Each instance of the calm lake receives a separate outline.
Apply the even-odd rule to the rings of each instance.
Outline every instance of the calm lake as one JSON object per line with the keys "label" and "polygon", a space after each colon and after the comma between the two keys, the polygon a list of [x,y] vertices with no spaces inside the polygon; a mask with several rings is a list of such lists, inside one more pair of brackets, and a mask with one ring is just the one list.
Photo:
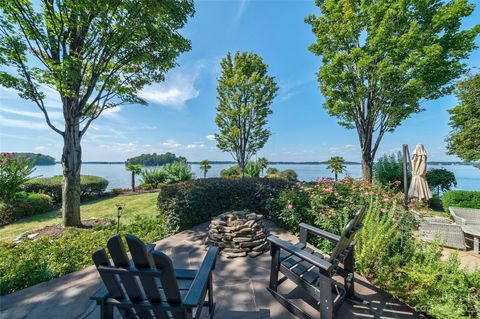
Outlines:
{"label": "calm lake", "polygon": [[[100,176],[105,178],[109,181],[108,190],[115,188],[129,188],[131,177],[130,172],[126,171],[124,164],[82,164],[82,174]],[[439,168],[443,167],[455,173],[457,181],[457,185],[456,189],[469,190],[480,190],[480,170],[470,165],[448,165],[444,166],[436,165],[431,165],[427,168]],[[280,170],[291,169],[296,171],[300,180],[307,181],[313,181],[320,177],[333,177],[332,173],[326,169],[326,165],[283,164],[277,165],[270,165],[270,167],[274,167]],[[31,176],[40,177],[48,177],[62,174],[62,169],[60,164],[49,166],[37,166],[35,171]],[[207,172],[207,177],[218,177],[221,170],[232,166],[232,164],[212,164],[212,168]],[[361,176],[361,165],[347,165],[347,174],[353,177],[357,178]],[[203,177],[198,164],[191,164],[192,170],[197,178]],[[138,183],[141,178],[137,177]]]}

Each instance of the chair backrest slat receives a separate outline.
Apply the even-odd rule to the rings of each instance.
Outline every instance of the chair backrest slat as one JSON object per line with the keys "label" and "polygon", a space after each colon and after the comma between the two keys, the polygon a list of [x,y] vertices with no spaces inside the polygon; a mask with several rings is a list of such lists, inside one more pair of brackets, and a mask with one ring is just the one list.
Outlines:
{"label": "chair backrest slat", "polygon": [[[126,296],[118,279],[118,277],[113,274],[103,272],[99,270],[99,274],[108,292],[113,298],[122,299],[126,299]],[[101,248],[94,253],[92,257],[95,265],[97,268],[101,266],[108,267],[112,266],[110,262],[107,254],[105,249]],[[131,318],[135,316],[135,313],[133,309],[126,309],[118,308],[123,318]]]}
{"label": "chair backrest slat", "polygon": [[353,236],[356,231],[361,228],[361,223],[365,215],[366,211],[366,207],[362,206],[352,219],[349,222],[342,232],[340,239],[337,244],[333,250],[329,260],[331,262],[337,259],[342,258],[341,255],[347,256],[344,253],[350,246],[353,240]]}
{"label": "chair backrest slat", "polygon": [[[119,234],[116,234],[109,239],[107,243],[108,250],[116,267],[128,269],[132,267],[131,266],[126,251]],[[129,299],[133,301],[141,301],[145,299],[143,294],[141,285],[139,280],[134,273],[130,272],[126,272],[124,273],[119,273],[118,275],[123,286]],[[137,312],[139,312],[141,318],[154,318],[150,310],[142,309],[136,309]]]}
{"label": "chair backrest slat", "polygon": [[[151,269],[155,267],[151,254],[148,253],[145,244],[141,240],[134,236],[126,234],[126,238],[127,242],[132,258],[133,263],[137,269],[142,270],[147,269]],[[161,295],[160,290],[154,277],[148,276],[140,276],[140,281],[142,284],[146,297],[150,302],[154,303],[158,303],[163,301]],[[155,315],[159,318],[170,318],[170,315],[166,311],[158,309],[154,310]],[[170,313],[175,318],[181,318],[181,314],[177,313]],[[173,281],[176,283],[175,276]]]}

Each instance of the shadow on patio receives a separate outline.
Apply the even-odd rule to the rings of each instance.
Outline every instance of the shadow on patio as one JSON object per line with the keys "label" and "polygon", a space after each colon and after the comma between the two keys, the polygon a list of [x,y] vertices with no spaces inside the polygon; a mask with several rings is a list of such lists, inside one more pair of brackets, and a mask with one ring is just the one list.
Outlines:
{"label": "shadow on patio", "polygon": [[[270,256],[268,252],[255,258],[245,257],[230,259],[218,257],[213,279],[215,301],[217,305],[215,318],[223,319],[248,318],[296,318],[276,301],[267,290],[270,268]],[[89,298],[100,286],[100,279],[94,266],[89,268],[1,297],[1,318],[20,319],[47,318],[51,319],[62,318],[88,319],[99,318],[99,309]],[[176,268],[198,268],[206,251],[204,246],[207,224],[204,224],[157,242],[156,249],[160,249],[172,258]],[[382,318],[417,318],[422,317],[386,293],[368,283],[364,278],[356,277],[356,291],[358,295],[369,301]],[[300,306],[315,315],[315,306],[313,300],[305,300],[305,294],[292,283],[287,281],[281,287],[281,292],[287,294]],[[353,304],[347,299],[336,314],[335,318],[374,318],[373,314],[364,307]],[[271,233],[285,240],[296,241],[294,236],[270,223],[266,223]]]}

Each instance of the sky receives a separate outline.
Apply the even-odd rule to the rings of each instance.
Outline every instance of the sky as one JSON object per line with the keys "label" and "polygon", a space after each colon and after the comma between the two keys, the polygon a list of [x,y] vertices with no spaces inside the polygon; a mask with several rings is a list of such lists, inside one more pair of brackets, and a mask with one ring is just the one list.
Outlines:
{"label": "sky", "polygon": [[[128,105],[109,110],[94,122],[82,139],[83,161],[120,161],[145,153],[162,153],[168,151],[186,157],[189,161],[210,160],[232,160],[231,155],[217,150],[213,135],[217,130],[214,120],[216,112],[216,86],[220,71],[219,63],[228,51],[251,51],[259,54],[269,66],[269,74],[275,77],[280,89],[271,107],[273,112],[269,119],[268,127],[272,134],[265,147],[257,155],[266,157],[271,161],[323,161],[333,156],[341,156],[350,161],[360,161],[360,150],[357,134],[338,125],[336,118],[330,117],[322,107],[324,100],[319,90],[315,75],[321,64],[321,59],[308,51],[308,47],[315,39],[310,27],[303,20],[311,13],[320,13],[313,0],[223,0],[196,0],[196,13],[181,33],[192,42],[192,50],[180,56],[177,67],[169,71],[165,82],[148,86],[138,94],[149,102],[148,106]],[[23,100],[13,91],[0,87],[0,151],[5,152],[33,152],[51,155],[60,161],[62,148],[62,138],[48,127],[40,111],[33,103]],[[412,116],[392,133],[385,135],[376,156],[400,151],[402,144],[408,144],[412,152],[416,143],[424,143],[431,161],[459,160],[446,154],[444,140],[450,131],[448,110],[456,105],[456,97],[445,96],[437,100],[421,102],[426,111]],[[46,89],[46,99],[52,119],[56,123],[61,123],[62,116],[58,93],[50,89]],[[463,27],[468,28],[480,21],[480,0],[475,0],[475,12],[463,21]],[[480,49],[476,49],[467,62],[470,68],[480,68]],[[477,36],[476,43],[480,46],[480,40]]]}

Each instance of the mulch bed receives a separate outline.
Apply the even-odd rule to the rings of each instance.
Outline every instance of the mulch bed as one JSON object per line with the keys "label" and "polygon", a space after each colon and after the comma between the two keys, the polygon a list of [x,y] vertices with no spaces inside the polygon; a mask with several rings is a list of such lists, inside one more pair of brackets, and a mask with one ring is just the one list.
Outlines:
{"label": "mulch bed", "polygon": [[[60,224],[49,226],[33,231],[30,231],[23,233],[17,237],[17,238],[13,241],[17,243],[27,238],[34,240],[44,237],[50,237],[59,235],[65,232],[67,229]],[[110,220],[103,218],[91,218],[82,220],[82,225],[77,229],[90,229],[97,226],[105,226],[110,224]]]}

